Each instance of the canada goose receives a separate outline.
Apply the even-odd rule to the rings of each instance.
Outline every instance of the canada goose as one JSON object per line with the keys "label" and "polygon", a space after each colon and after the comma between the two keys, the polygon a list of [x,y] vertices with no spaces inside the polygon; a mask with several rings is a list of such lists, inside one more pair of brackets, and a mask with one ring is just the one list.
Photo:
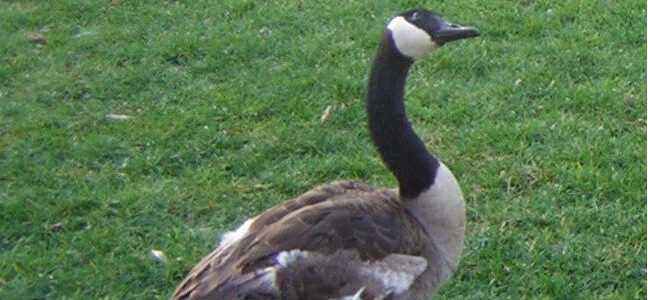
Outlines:
{"label": "canada goose", "polygon": [[434,293],[456,269],[463,246],[465,217],[463,197],[458,183],[448,168],[428,152],[408,122],[403,103],[404,87],[409,68],[415,60],[451,41],[480,35],[477,29],[455,25],[424,9],[416,9],[397,15],[388,23],[372,68],[368,86],[367,109],[371,137],[383,160],[398,180],[399,189],[374,188],[359,182],[339,182],[317,187],[292,200],[271,208],[258,216],[248,220],[236,230],[224,234],[220,245],[191,271],[173,294],[176,299],[425,299]]}

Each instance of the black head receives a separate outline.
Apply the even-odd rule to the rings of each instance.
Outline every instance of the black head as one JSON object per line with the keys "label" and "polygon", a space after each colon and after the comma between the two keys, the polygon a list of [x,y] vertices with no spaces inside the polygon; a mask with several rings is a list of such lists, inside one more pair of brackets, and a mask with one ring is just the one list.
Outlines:
{"label": "black head", "polygon": [[479,32],[476,28],[462,26],[452,23],[425,9],[415,9],[399,14],[390,21],[387,27],[390,30],[396,46],[401,53],[414,59],[418,59],[433,50],[444,45],[445,43],[465,38],[474,37],[479,36]]}

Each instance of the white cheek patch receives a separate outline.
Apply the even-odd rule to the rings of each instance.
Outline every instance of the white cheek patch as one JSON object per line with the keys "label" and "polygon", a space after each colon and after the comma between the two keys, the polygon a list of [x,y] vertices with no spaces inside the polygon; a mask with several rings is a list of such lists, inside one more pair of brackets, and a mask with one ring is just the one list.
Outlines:
{"label": "white cheek patch", "polygon": [[392,33],[392,36],[398,51],[407,56],[414,59],[419,59],[431,51],[439,47],[431,38],[429,34],[423,30],[407,21],[404,17],[398,16],[390,21],[387,27]]}

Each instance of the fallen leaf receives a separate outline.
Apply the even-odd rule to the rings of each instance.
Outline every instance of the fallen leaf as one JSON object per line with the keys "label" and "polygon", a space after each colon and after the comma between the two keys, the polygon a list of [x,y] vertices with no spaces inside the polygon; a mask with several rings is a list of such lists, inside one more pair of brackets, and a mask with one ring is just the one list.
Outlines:
{"label": "fallen leaf", "polygon": [[57,232],[61,230],[62,230],[63,226],[62,222],[57,222],[59,223],[52,224],[50,227],[51,230]]}
{"label": "fallen leaf", "polygon": [[261,37],[267,37],[271,35],[272,33],[272,32],[269,28],[264,26],[265,27],[260,28],[258,32]]}
{"label": "fallen leaf", "polygon": [[150,255],[155,261],[159,262],[166,263],[168,260],[164,252],[163,252],[159,250],[153,249],[150,251]]}
{"label": "fallen leaf", "polygon": [[110,120],[114,120],[119,121],[131,119],[132,117],[127,115],[117,114],[107,114],[105,117]]}
{"label": "fallen leaf", "polygon": [[332,108],[331,104],[330,106],[329,104],[325,109],[321,117],[321,122],[323,123],[327,121],[329,119]]}
{"label": "fallen leaf", "polygon": [[43,33],[36,31],[34,32],[29,32],[26,37],[29,42],[37,44],[45,44],[48,42],[47,41]]}

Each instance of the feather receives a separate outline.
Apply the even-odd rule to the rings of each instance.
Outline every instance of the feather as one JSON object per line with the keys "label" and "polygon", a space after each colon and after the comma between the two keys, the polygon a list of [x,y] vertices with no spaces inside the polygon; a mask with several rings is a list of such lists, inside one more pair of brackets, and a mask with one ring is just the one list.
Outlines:
{"label": "feather", "polygon": [[393,190],[372,188],[359,182],[340,182],[316,188],[293,200],[267,211],[239,228],[236,235],[229,233],[218,248],[196,266],[174,294],[176,299],[247,299],[253,297],[266,299],[302,299],[308,295],[320,295],[322,299],[332,299],[356,294],[363,288],[363,298],[372,299],[384,294],[404,295],[427,267],[429,258],[442,262],[441,251],[429,251],[428,236],[415,220],[411,219]]}

